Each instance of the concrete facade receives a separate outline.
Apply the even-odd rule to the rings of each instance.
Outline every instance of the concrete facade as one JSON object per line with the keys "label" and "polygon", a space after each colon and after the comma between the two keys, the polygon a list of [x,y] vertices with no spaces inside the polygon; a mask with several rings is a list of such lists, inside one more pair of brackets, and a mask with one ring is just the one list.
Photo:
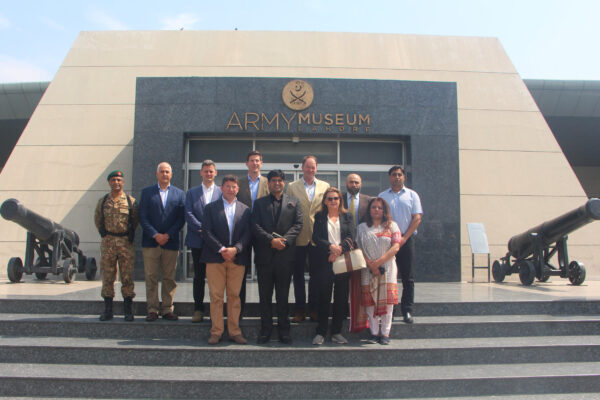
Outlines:
{"label": "concrete facade", "polygon": [[[16,197],[28,207],[78,232],[86,255],[99,255],[99,237],[92,224],[93,206],[107,189],[105,178],[108,171],[119,168],[125,171],[128,192],[139,171],[134,171],[134,122],[136,118],[136,94],[140,77],[274,78],[329,79],[452,83],[456,88],[460,209],[460,280],[470,280],[470,251],[465,227],[467,222],[484,222],[493,258],[505,255],[508,238],[541,222],[583,204],[587,197],[527,89],[496,38],[485,38],[306,32],[225,32],[163,31],[159,32],[81,32],[44,95],[0,176],[1,199]],[[589,279],[600,278],[600,224],[591,224],[569,236],[569,255],[587,265]],[[0,265],[6,265],[9,257],[24,255],[25,231],[13,223],[1,220]],[[175,165],[175,179],[181,179],[182,171]],[[412,159],[413,169],[419,161]]]}

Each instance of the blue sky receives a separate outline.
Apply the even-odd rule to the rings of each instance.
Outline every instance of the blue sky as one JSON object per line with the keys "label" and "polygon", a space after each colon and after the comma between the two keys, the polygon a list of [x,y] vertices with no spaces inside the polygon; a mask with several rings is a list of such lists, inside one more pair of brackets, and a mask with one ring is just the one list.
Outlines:
{"label": "blue sky", "polygon": [[85,30],[155,30],[168,29],[205,30],[234,30],[332,31],[471,36],[491,36],[499,39],[522,77],[528,79],[573,79],[600,80],[599,23],[600,1],[594,0],[446,0],[295,0],[224,0],[216,1],[194,0],[123,0],[117,1],[57,0],[53,1],[13,0],[0,0],[0,83],[51,80],[79,32]]}

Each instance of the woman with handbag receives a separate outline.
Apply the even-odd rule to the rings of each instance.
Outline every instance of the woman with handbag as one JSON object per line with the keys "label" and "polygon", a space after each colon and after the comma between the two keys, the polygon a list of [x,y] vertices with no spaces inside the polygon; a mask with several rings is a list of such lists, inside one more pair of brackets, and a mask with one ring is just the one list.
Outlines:
{"label": "woman with handbag", "polygon": [[361,270],[361,304],[365,309],[371,334],[368,343],[390,344],[390,333],[393,316],[393,306],[398,303],[397,268],[394,256],[400,249],[401,233],[397,225],[391,218],[390,207],[384,199],[377,197],[370,200],[368,204],[366,221],[358,226],[357,235],[358,245],[363,252],[368,268]]}
{"label": "woman with handbag", "polygon": [[332,264],[340,255],[350,252],[355,246],[355,229],[352,215],[343,207],[341,193],[336,187],[330,187],[324,193],[321,206],[321,211],[315,215],[312,240],[316,246],[316,253],[317,265],[312,266],[318,288],[318,324],[315,336],[312,343],[319,346],[324,343],[327,330],[332,290],[334,295],[331,333],[333,342],[343,344],[349,343],[341,334],[342,325],[346,316],[348,304],[349,280],[350,273],[346,272],[334,275]]}

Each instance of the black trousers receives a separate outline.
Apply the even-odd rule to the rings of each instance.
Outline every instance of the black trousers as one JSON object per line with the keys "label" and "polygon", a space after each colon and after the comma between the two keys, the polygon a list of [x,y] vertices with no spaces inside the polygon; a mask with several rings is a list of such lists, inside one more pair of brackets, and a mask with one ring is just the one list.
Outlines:
{"label": "black trousers", "polygon": [[414,272],[415,248],[415,243],[414,236],[411,236],[401,248],[396,255],[396,261],[398,270],[398,274],[402,281],[402,287],[403,287],[401,299],[401,310],[403,315],[409,312],[413,313],[414,299]]}
{"label": "black trousers", "polygon": [[316,252],[316,248],[310,244],[306,246],[296,246],[295,253],[295,258],[293,270],[294,291],[295,303],[295,311],[306,311],[306,302],[305,279],[304,275],[306,262],[308,256],[309,268],[308,301],[308,313],[317,311],[318,286],[314,281],[314,273],[313,269],[316,264],[315,260]]}
{"label": "black trousers", "polygon": [[192,256],[194,272],[193,285],[194,311],[204,311],[204,307],[203,302],[205,291],[206,265],[205,263],[201,263],[200,260],[202,249],[200,248],[192,248]]}
{"label": "black trousers", "polygon": [[348,310],[349,282],[350,273],[346,273],[335,275],[332,270],[331,263],[326,267],[322,265],[324,268],[315,275],[318,282],[318,324],[316,333],[326,337],[330,311],[332,291],[333,291],[333,310],[331,330],[332,335],[340,333]]}
{"label": "black trousers", "polygon": [[289,335],[290,327],[288,298],[292,272],[292,262],[282,263],[273,262],[269,264],[256,264],[258,282],[261,322],[261,334],[269,336],[271,332],[273,324],[272,317],[272,303],[273,289],[275,289],[276,297],[276,307],[279,335]]}

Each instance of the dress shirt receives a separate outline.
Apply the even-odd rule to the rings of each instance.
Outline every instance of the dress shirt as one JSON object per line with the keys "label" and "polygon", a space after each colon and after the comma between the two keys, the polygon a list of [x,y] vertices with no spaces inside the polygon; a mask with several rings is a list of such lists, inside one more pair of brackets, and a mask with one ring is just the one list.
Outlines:
{"label": "dress shirt", "polygon": [[[416,192],[404,186],[399,192],[394,192],[391,188],[379,194],[379,197],[385,199],[390,207],[392,219],[396,222],[403,235],[407,230],[412,220],[412,215],[417,214],[423,214],[423,212],[419,196]],[[416,235],[417,231],[415,230],[413,234]]]}
{"label": "dress shirt", "polygon": [[210,187],[205,186],[203,182],[202,184],[204,200],[204,204],[206,205],[210,203],[211,201],[215,186],[214,182]]}
{"label": "dress shirt", "polygon": [[340,245],[341,241],[340,219],[338,215],[338,219],[334,222],[328,217],[327,216],[328,230],[328,239],[331,244]]}
{"label": "dress shirt", "polygon": [[229,203],[223,196],[223,199],[224,209],[229,229],[229,245],[233,244],[232,243],[232,237],[234,225],[234,218],[236,209],[237,199],[236,199],[231,203]]}
{"label": "dress shirt", "polygon": [[166,207],[166,203],[167,201],[168,195],[171,185],[168,185],[164,190],[161,188],[159,184],[158,183],[159,192],[161,199],[161,201],[164,209]]}
{"label": "dress shirt", "polygon": [[251,203],[252,208],[255,200],[256,200],[260,181],[260,175],[253,181],[249,174],[248,176],[249,188],[250,189],[251,199],[252,205]]}
{"label": "dress shirt", "polygon": [[312,203],[315,193],[316,187],[316,183],[313,179],[313,183],[310,185],[302,178],[306,192],[310,202]]}
{"label": "dress shirt", "polygon": [[268,195],[272,198],[271,199],[273,207],[273,215],[274,225],[277,225],[279,217],[281,213],[282,200],[283,196],[281,196],[279,200],[274,196],[271,194]]}

